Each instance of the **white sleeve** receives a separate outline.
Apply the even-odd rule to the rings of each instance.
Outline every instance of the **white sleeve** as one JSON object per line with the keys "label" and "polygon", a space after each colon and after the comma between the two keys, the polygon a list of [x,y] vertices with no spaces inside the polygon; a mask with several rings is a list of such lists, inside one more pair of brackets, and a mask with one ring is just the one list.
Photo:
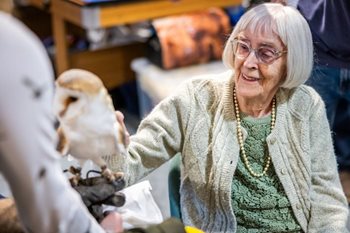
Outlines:
{"label": "white sleeve", "polygon": [[19,212],[20,218],[27,232],[72,232],[76,233],[83,232],[104,232],[95,219],[91,216],[78,195],[70,186],[60,167],[58,154],[55,149],[57,139],[54,127],[54,119],[52,111],[53,87],[53,73],[50,62],[45,50],[37,38],[18,21],[9,15],[0,12],[0,170],[8,181]]}

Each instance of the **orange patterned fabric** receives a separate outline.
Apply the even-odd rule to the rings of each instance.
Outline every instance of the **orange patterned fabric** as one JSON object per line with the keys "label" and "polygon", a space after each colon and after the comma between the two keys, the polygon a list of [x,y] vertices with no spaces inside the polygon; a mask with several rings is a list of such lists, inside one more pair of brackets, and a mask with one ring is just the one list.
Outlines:
{"label": "orange patterned fabric", "polygon": [[161,49],[162,63],[163,68],[168,69],[199,63],[204,63],[214,59],[220,59],[222,54],[225,40],[231,29],[229,18],[223,10],[218,8],[211,8],[207,10],[184,15],[167,17],[159,19],[153,21],[153,25],[157,33]]}

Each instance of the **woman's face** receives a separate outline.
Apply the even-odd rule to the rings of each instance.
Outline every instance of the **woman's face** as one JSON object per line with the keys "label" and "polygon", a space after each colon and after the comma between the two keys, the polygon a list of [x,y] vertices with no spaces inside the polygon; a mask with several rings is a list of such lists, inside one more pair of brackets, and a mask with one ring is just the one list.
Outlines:
{"label": "woman's face", "polygon": [[[278,88],[282,83],[286,75],[286,57],[284,52],[275,60],[268,64],[266,64],[257,58],[254,51],[252,49],[245,59],[237,55],[236,54],[234,63],[235,73],[235,82],[237,95],[244,98],[260,101],[272,98],[275,94]],[[246,44],[256,51],[259,48],[267,48],[267,52],[270,47],[272,51],[285,51],[286,49],[277,35],[273,33],[255,32],[251,30],[246,30],[239,33],[237,37],[238,40],[244,42],[240,45],[243,50],[247,50]],[[263,55],[265,53],[259,53]]]}

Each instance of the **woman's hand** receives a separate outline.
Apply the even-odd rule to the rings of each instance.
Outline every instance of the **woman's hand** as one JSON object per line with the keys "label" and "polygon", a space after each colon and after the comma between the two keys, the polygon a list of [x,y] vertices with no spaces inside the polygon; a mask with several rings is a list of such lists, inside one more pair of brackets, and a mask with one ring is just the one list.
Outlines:
{"label": "woman's hand", "polygon": [[120,124],[124,133],[124,145],[127,147],[129,145],[130,141],[130,136],[129,132],[128,132],[124,122],[124,116],[122,112],[118,111],[115,112],[118,123]]}

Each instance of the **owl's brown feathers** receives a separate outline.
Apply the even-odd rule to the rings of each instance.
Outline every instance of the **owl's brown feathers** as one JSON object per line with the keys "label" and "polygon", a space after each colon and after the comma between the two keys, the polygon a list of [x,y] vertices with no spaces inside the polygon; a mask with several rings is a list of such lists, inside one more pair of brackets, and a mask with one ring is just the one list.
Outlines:
{"label": "owl's brown feathers", "polygon": [[97,95],[101,90],[105,88],[101,80],[94,74],[85,70],[77,69],[73,69],[64,73],[57,79],[56,84],[56,85],[61,87],[67,89],[84,92],[90,95]]}

